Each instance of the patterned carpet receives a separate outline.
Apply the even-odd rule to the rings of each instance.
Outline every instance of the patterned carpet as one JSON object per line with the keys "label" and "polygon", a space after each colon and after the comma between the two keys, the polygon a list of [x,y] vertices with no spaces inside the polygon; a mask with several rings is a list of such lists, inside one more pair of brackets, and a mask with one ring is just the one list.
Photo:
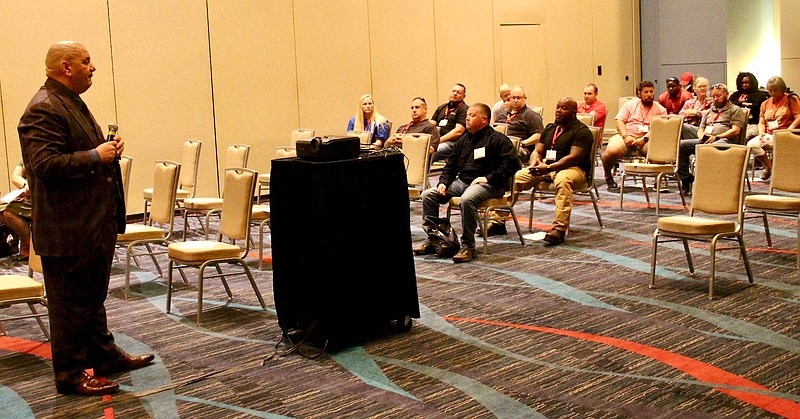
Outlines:
{"label": "patterned carpet", "polygon": [[[352,345],[320,353],[318,346],[308,345],[285,355],[274,307],[271,270],[259,271],[256,257],[248,259],[269,308],[263,311],[245,278],[230,280],[236,299],[228,304],[223,287],[216,281],[206,283],[203,326],[196,326],[196,270],[187,270],[191,286],[179,286],[173,295],[173,314],[165,314],[165,282],[147,260],[133,274],[131,299],[123,299],[124,252],[119,251],[107,304],[110,325],[120,346],[132,353],[155,352],[155,365],[116,376],[124,391],[106,399],[56,395],[53,385],[48,346],[34,320],[7,321],[8,336],[0,337],[0,416],[16,418],[43,417],[227,417],[536,418],[800,417],[800,272],[795,267],[796,220],[771,217],[773,248],[767,248],[762,225],[748,220],[745,238],[756,282],[749,285],[742,262],[733,251],[718,253],[716,300],[707,299],[709,270],[708,245],[692,245],[696,275],[690,276],[680,243],[659,246],[657,289],[648,289],[652,234],[658,217],[634,186],[626,191],[624,209],[618,209],[618,197],[599,185],[604,229],[599,228],[591,204],[576,204],[567,243],[553,248],[529,239],[522,248],[509,222],[509,235],[490,237],[489,253],[468,264],[455,265],[448,259],[415,257],[421,316],[406,333],[387,325],[364,331]],[[533,230],[547,229],[553,216],[553,200],[535,203]],[[662,196],[662,215],[685,214],[674,188]],[[413,243],[423,240],[420,203],[411,203]],[[514,209],[527,234],[529,200],[521,200]],[[26,266],[0,259],[1,272],[26,273]],[[0,309],[0,314],[24,313],[24,307]],[[753,190],[766,191],[766,183],[755,181]]]}

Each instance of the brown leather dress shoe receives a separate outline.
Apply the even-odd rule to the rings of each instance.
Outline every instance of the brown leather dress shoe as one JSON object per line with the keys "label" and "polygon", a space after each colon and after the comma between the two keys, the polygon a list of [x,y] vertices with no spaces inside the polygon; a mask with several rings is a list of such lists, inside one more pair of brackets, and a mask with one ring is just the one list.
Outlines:
{"label": "brown leather dress shoe", "polygon": [[426,240],[420,245],[412,250],[415,255],[425,255],[434,254],[436,251],[435,247],[430,241]]}
{"label": "brown leather dress shoe", "polygon": [[94,374],[103,376],[124,371],[138,369],[148,365],[153,361],[155,355],[149,354],[134,356],[130,355],[124,352],[120,351],[119,357],[116,359],[107,363],[100,365],[94,368]]}
{"label": "brown leather dress shoe", "polygon": [[559,245],[563,243],[565,234],[563,231],[553,229],[546,234],[543,240],[548,243],[552,245]]}
{"label": "brown leather dress shoe", "polygon": [[465,263],[470,261],[476,258],[476,250],[472,248],[461,248],[458,252],[453,258],[454,263]]}
{"label": "brown leather dress shoe", "polygon": [[101,378],[93,377],[83,371],[78,379],[67,382],[56,383],[57,392],[61,394],[76,394],[82,396],[99,396],[117,393],[119,390],[119,386],[116,382]]}

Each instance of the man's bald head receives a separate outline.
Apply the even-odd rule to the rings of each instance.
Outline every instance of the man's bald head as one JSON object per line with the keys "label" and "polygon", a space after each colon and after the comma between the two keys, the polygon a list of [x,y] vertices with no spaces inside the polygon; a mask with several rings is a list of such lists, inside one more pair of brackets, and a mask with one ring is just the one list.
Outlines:
{"label": "man's bald head", "polygon": [[555,116],[555,120],[557,124],[563,124],[573,119],[576,119],[577,109],[577,102],[573,98],[569,97],[564,97],[559,100],[556,106]]}
{"label": "man's bald head", "polygon": [[92,84],[92,76],[95,68],[92,63],[87,48],[81,44],[73,41],[61,41],[52,45],[48,50],[45,61],[47,77],[54,79],[79,95],[87,90]]}

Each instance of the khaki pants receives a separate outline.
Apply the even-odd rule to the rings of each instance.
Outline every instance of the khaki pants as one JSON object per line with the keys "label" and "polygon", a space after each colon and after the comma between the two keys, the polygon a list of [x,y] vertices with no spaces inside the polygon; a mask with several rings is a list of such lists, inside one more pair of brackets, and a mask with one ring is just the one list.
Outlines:
{"label": "khaki pants", "polygon": [[528,189],[543,182],[553,183],[556,192],[555,199],[555,218],[553,222],[553,229],[566,232],[569,226],[570,217],[573,204],[573,193],[575,188],[584,186],[586,183],[586,175],[584,171],[578,167],[572,167],[540,176],[535,176],[530,173],[528,169],[519,170],[515,175],[515,181],[518,191]]}

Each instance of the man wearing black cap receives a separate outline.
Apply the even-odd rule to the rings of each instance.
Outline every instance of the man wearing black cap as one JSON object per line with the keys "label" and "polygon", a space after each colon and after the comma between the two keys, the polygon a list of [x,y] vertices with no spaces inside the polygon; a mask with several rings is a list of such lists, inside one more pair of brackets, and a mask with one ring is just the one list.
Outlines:
{"label": "man wearing black cap", "polygon": [[693,97],[691,93],[681,88],[679,79],[675,77],[670,77],[666,79],[667,91],[664,92],[659,96],[658,101],[663,107],[667,109],[668,114],[678,114],[682,108],[685,102]]}

